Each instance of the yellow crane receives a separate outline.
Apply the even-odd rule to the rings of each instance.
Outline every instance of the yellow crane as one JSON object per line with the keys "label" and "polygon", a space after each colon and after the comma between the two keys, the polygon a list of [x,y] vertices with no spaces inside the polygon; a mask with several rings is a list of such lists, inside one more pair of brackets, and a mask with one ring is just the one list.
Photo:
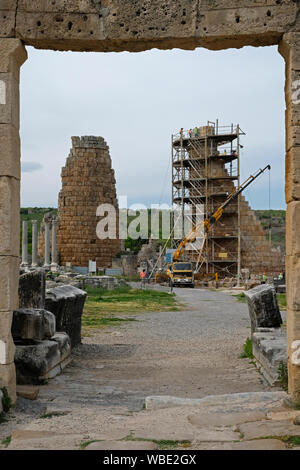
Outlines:
{"label": "yellow crane", "polygon": [[186,248],[186,246],[194,242],[201,233],[204,235],[198,258],[198,264],[202,257],[205,244],[208,234],[212,227],[222,216],[225,209],[255,180],[264,172],[271,169],[270,165],[267,165],[266,167],[257,171],[257,172],[250,176],[228,196],[224,203],[209,217],[203,221],[198,222],[189,233],[182,241],[177,248],[173,255],[173,260],[167,271],[167,274],[173,284],[186,285],[194,286],[194,281],[192,264],[187,262],[180,262],[180,259]]}

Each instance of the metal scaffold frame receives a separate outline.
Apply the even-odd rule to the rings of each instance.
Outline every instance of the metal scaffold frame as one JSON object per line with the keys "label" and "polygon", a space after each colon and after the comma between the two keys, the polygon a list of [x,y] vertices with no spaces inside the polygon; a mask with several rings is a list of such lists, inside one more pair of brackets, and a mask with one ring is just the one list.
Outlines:
{"label": "metal scaffold frame", "polygon": [[[172,241],[175,250],[184,236],[196,223],[200,217],[207,218],[223,203],[232,190],[240,185],[240,136],[245,134],[238,125],[220,126],[218,122],[208,122],[206,126],[187,131],[182,129],[178,134],[172,135],[172,189],[173,227],[180,226],[180,231],[174,229],[175,235]],[[185,253],[185,257],[199,267],[199,272],[208,275],[232,276],[237,275],[240,279],[241,261],[240,197],[237,197],[237,202],[226,209],[221,220],[206,237],[202,254],[202,261],[199,266],[199,254],[203,241],[201,237],[188,247]]]}

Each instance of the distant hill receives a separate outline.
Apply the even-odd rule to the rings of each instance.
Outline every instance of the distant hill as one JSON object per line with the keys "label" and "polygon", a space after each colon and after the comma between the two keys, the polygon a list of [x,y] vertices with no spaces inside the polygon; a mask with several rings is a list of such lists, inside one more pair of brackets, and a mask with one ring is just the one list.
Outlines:
{"label": "distant hill", "polygon": [[264,230],[268,239],[269,237],[269,231],[271,228],[271,240],[273,246],[280,246],[283,253],[285,253],[285,232],[286,214],[286,210],[258,210],[254,211]]}
{"label": "distant hill", "polygon": [[38,230],[40,227],[40,225],[42,221],[45,214],[50,212],[53,213],[57,214],[58,210],[55,208],[41,208],[35,207],[37,208],[21,208],[20,212],[21,218],[21,226],[24,219],[29,221],[32,220],[37,220],[38,224]]}
{"label": "distant hill", "polygon": [[[268,239],[269,237],[269,229],[271,226],[271,240],[273,246],[280,246],[283,253],[285,253],[285,232],[286,210],[257,210],[254,211],[264,230]],[[21,208],[21,232],[22,230],[22,224],[23,220],[37,220],[38,224],[38,230],[45,214],[50,212],[57,215],[58,210],[55,208],[40,208],[36,207],[34,208]],[[128,239],[126,242],[126,247],[132,249],[137,252],[145,241],[143,240],[132,240]],[[29,223],[28,231],[29,235],[29,252],[31,252],[31,224]],[[132,216],[129,221],[132,220]]]}

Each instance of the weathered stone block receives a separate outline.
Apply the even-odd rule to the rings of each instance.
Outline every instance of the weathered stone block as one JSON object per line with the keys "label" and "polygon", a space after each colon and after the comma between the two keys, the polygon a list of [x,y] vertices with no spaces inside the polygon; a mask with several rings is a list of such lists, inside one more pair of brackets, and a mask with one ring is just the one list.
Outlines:
{"label": "weathered stone block", "polygon": [[45,278],[45,271],[42,269],[38,269],[32,272],[26,273],[20,276],[19,283],[19,308],[32,308],[43,309],[45,306],[45,287],[46,283]]}
{"label": "weathered stone block", "polygon": [[286,150],[287,152],[293,148],[294,147],[298,147],[300,144],[300,126],[295,126],[289,125],[286,134]]}
{"label": "weathered stone block", "polygon": [[288,351],[290,356],[291,354],[292,348],[292,344],[296,341],[300,341],[300,310],[292,310],[292,309],[288,307],[286,314],[287,331],[288,345]]}
{"label": "weathered stone block", "polygon": [[299,406],[300,404],[300,379],[299,366],[293,365],[289,360],[288,368],[288,372],[289,390],[290,394],[292,391],[293,403]]}
{"label": "weathered stone block", "polygon": [[181,0],[180,4],[170,0],[163,2],[156,0],[149,2],[138,0],[132,2],[120,0],[107,0],[103,2],[92,2],[88,0],[64,1],[60,0],[53,2],[46,0],[39,2],[20,0],[17,8],[9,7],[16,15],[16,34],[23,39],[26,44],[32,44],[41,47],[81,50],[117,51],[122,50],[138,51],[156,47],[165,48],[178,47],[193,49],[199,45],[214,49],[233,47],[241,47],[245,45],[263,45],[276,44],[287,30],[297,29],[297,6],[296,2],[285,1],[249,2],[243,1],[221,2],[200,2],[196,0]]}
{"label": "weathered stone block", "polygon": [[28,385],[21,385],[17,386],[17,396],[19,396],[28,400],[36,400],[40,390],[40,388],[34,386]]}
{"label": "weathered stone block", "polygon": [[28,384],[26,383],[38,384],[46,382],[48,377],[49,372],[57,366],[60,362],[60,354],[57,341],[37,341],[33,344],[29,345],[17,345],[16,349],[15,360],[17,379],[17,384]]}
{"label": "weathered stone block", "polygon": [[[300,255],[300,246],[299,231],[298,227],[300,226],[300,201],[293,201],[288,204],[287,209],[286,218],[286,222],[288,229],[286,232],[286,252],[287,256],[292,256]],[[299,181],[299,187],[300,185],[300,179]]]}
{"label": "weathered stone block", "polygon": [[13,73],[0,73],[0,124],[10,124],[14,126],[18,131],[19,128],[19,83],[14,77]]}
{"label": "weathered stone block", "polygon": [[54,336],[56,332],[56,319],[54,314],[46,310],[43,310],[44,326],[45,338],[54,338]]}
{"label": "weathered stone block", "polygon": [[66,332],[70,338],[72,347],[73,347],[81,343],[81,319],[84,305],[87,293],[72,286],[66,285],[47,290],[45,304],[46,309],[54,314],[56,318],[56,330],[59,332]]}
{"label": "weathered stone block", "polygon": [[260,327],[266,327],[277,328],[282,324],[282,320],[277,301],[275,289],[271,286],[267,285],[262,285],[250,290],[245,292],[245,294],[248,304],[249,312],[251,323],[251,330],[252,334]]}
{"label": "weathered stone block", "polygon": [[12,72],[16,80],[19,81],[20,68],[27,58],[27,53],[25,48],[21,40],[12,38],[10,39],[6,39],[0,38],[0,73],[5,73]]}
{"label": "weathered stone block", "polygon": [[300,200],[300,146],[298,147],[293,147],[287,152],[285,164],[286,177],[285,194],[287,204],[296,200]]}
{"label": "weathered stone block", "polygon": [[61,332],[60,333],[56,333],[51,339],[53,340],[51,341],[55,341],[59,344],[58,345],[61,355],[61,360],[64,361],[70,357],[71,353],[71,345],[69,336],[65,333]]}
{"label": "weathered stone block", "polygon": [[12,334],[14,339],[31,340],[42,340],[46,338],[51,338],[55,334],[56,328],[56,322],[54,314],[45,310],[41,309],[20,309],[14,311],[13,317],[12,328]]}
{"label": "weathered stone block", "polygon": [[20,142],[19,133],[17,129],[12,125],[6,124],[2,124],[0,127],[0,176],[9,176],[20,180]]}
{"label": "weathered stone block", "polygon": [[257,366],[271,386],[276,385],[280,385],[279,380],[279,374],[278,370],[281,364],[282,363],[287,364],[287,340],[285,332],[275,328],[268,332],[256,332],[252,334],[253,354],[257,362]]}
{"label": "weathered stone block", "polygon": [[0,305],[0,312],[8,312],[14,310],[18,308],[18,289],[19,267],[19,258],[11,256],[0,256],[0,284],[1,288]]}
{"label": "weathered stone block", "polygon": [[0,312],[0,334],[8,334],[11,330],[12,320],[13,316],[13,312],[12,311],[10,312]]}
{"label": "weathered stone block", "polygon": [[300,277],[300,258],[299,254],[294,256],[286,256],[286,274],[288,282],[287,283],[286,293],[287,295],[287,305],[288,309],[295,311],[300,311],[300,293],[299,289]]}
{"label": "weathered stone block", "polygon": [[126,276],[137,276],[138,259],[137,255],[123,255],[122,257],[121,255],[121,260],[123,271]]}
{"label": "weathered stone block", "polygon": [[5,37],[10,38],[8,37],[13,37],[15,33],[15,16],[14,12],[8,10],[2,9],[3,7],[1,2],[0,6],[1,10],[0,11],[0,19],[1,17],[0,26],[0,37]]}
{"label": "weathered stone block", "polygon": [[13,342],[12,337],[10,333],[2,332],[0,330],[0,364],[3,365],[7,365],[13,363],[14,359],[15,350],[15,346]]}
{"label": "weathered stone block", "polygon": [[3,255],[19,256],[19,238],[20,216],[19,212],[20,196],[20,181],[12,177],[0,176],[0,237],[1,241],[0,252],[0,256]]}
{"label": "weathered stone block", "polygon": [[84,0],[56,0],[55,2],[52,0],[41,0],[37,2],[30,0],[19,0],[19,8],[21,11],[34,12],[44,12],[44,11],[57,13],[61,12],[62,13],[99,13],[99,7],[96,2],[92,2]]}
{"label": "weathered stone block", "polygon": [[13,402],[14,404],[16,400],[16,374],[15,365],[16,364],[12,363],[11,364],[3,365],[0,364],[0,389],[4,387],[7,389],[9,395]]}
{"label": "weathered stone block", "polygon": [[69,360],[71,350],[69,338],[66,334],[61,333],[59,336],[55,335],[54,340],[36,341],[28,345],[17,345],[16,349],[15,360],[17,375],[17,384],[41,384],[45,383],[50,379],[61,373],[62,369],[66,366]]}

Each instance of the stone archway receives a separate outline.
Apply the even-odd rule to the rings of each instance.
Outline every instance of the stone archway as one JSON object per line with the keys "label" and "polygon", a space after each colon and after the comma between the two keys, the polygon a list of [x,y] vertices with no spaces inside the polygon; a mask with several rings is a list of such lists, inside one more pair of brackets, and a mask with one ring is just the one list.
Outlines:
{"label": "stone archway", "polygon": [[192,49],[203,47],[214,50],[247,46],[262,46],[277,45],[286,62],[286,182],[287,222],[287,324],[289,371],[289,391],[295,402],[300,402],[300,266],[300,244],[298,234],[300,223],[300,12],[299,2],[287,0],[182,0],[178,2],[171,0],[101,0],[1,0],[0,7],[0,241],[0,387],[6,386],[12,398],[15,399],[14,347],[10,331],[13,310],[17,308],[18,299],[20,176],[19,103],[19,71],[27,56],[24,46],[29,45],[42,49],[82,51],[140,51],[152,48],[167,49],[173,48]]}

